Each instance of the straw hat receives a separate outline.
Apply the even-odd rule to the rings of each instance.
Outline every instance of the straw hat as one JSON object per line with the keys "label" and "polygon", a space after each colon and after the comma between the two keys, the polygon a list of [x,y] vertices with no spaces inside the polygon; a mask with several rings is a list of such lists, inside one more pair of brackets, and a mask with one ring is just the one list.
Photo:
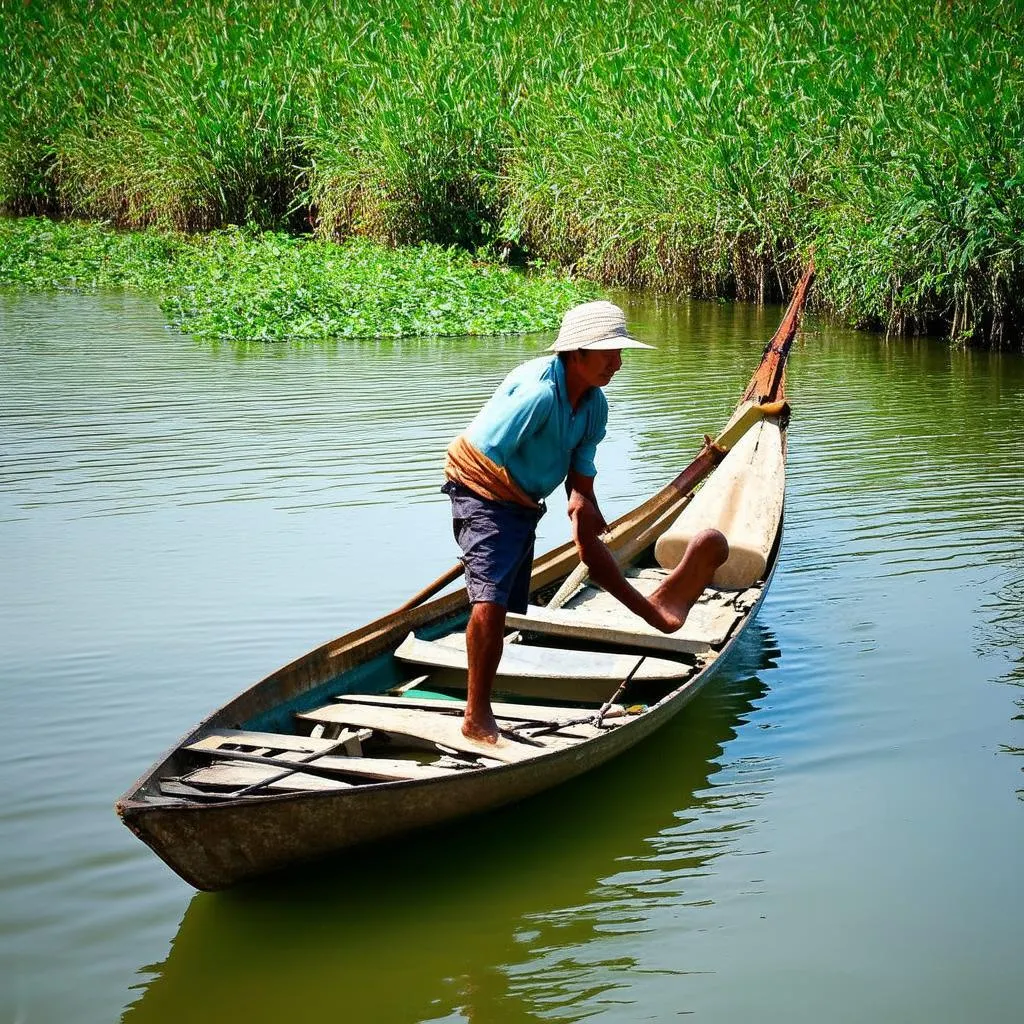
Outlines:
{"label": "straw hat", "polygon": [[649,349],[655,347],[633,339],[627,332],[625,315],[621,308],[605,299],[577,305],[565,314],[556,341],[549,351],[564,352],[582,349],[591,350],[603,350],[633,348]]}

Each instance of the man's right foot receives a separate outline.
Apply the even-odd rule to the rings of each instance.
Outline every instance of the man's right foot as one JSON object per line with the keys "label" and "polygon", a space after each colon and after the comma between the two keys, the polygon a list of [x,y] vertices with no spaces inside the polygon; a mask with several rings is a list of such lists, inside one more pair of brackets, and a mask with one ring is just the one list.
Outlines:
{"label": "man's right foot", "polygon": [[461,731],[466,738],[481,742],[496,744],[499,738],[499,729],[493,716],[483,717],[465,715],[464,717]]}

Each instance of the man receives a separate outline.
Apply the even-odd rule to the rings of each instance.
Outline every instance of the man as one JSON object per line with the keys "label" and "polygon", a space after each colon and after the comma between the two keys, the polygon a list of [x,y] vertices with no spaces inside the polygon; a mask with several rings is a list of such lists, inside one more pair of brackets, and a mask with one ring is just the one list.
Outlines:
{"label": "man", "polygon": [[594,493],[596,447],[605,435],[608,407],[602,389],[622,366],[622,348],[652,348],[628,336],[623,310],[606,300],[580,305],[566,312],[551,356],[531,360],[510,373],[463,434],[448,447],[443,491],[451,497],[454,535],[463,551],[467,588],[472,608],[467,628],[468,694],[462,730],[467,737],[493,743],[500,735],[489,702],[503,647],[506,610],[526,612],[537,522],[545,512],[543,501],[564,479],[573,539],[592,579],[647,622],[667,633],[680,628],[689,610],[729,553],[724,535],[711,529],[695,537],[680,564],[648,599],[630,586],[600,535],[608,529]]}

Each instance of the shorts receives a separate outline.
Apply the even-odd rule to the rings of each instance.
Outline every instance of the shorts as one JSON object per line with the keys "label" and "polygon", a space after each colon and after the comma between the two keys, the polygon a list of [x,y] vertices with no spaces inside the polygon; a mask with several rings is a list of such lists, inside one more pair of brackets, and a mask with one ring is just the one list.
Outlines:
{"label": "shorts", "polygon": [[471,602],[490,602],[498,604],[513,612],[526,613],[528,603],[536,527],[545,509],[533,509],[510,502],[499,502],[483,498],[458,483],[447,481],[440,489],[451,498],[454,536],[463,553],[461,560],[465,567],[467,591]]}

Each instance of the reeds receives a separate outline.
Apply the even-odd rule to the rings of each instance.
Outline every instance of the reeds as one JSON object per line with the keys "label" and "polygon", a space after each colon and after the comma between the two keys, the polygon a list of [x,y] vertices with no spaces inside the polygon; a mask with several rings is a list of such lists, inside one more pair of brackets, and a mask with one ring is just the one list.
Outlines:
{"label": "reeds", "polygon": [[622,4],[560,0],[395,0],[384,8],[353,3],[189,2],[137,12],[126,0],[29,2],[0,0],[10,57],[0,74],[9,103],[0,110],[0,202],[11,211],[79,214],[127,225],[159,224],[188,230],[245,222],[276,228],[312,227],[324,237],[364,236],[391,243],[434,241],[474,247],[484,243],[557,261],[595,279],[707,296],[768,300],[784,295],[813,246],[819,266],[818,304],[853,321],[898,332],[945,331],[958,340],[1018,343],[1024,327],[1024,64],[1024,12],[1007,0],[714,1],[696,4],[643,0]]}

